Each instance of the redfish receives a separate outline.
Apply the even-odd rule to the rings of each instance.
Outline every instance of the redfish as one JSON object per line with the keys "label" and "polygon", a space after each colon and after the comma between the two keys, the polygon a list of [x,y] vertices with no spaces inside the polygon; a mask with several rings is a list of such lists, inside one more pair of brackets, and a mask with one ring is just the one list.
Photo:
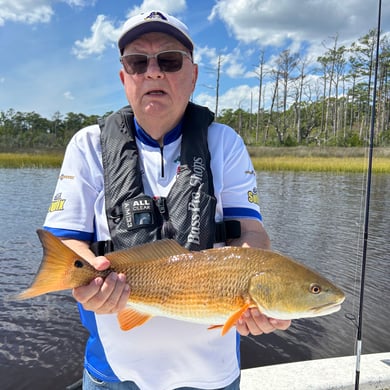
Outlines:
{"label": "redfish", "polygon": [[179,320],[205,324],[211,328],[222,327],[222,335],[229,331],[248,308],[256,307],[265,315],[279,319],[293,319],[326,315],[339,310],[345,297],[342,291],[322,276],[302,264],[274,251],[255,248],[231,247],[214,248],[196,252],[189,251],[173,240],[163,240],[109,253],[105,256],[110,260],[110,268],[104,271],[97,271],[90,264],[48,231],[37,230],[43,249],[43,259],[37,274],[30,288],[19,294],[15,299],[25,299],[51,292],[69,289],[89,284],[96,277],[106,277],[110,272],[124,273],[131,288],[127,308],[117,314],[121,329],[128,330],[141,325],[154,316],[162,316]]}

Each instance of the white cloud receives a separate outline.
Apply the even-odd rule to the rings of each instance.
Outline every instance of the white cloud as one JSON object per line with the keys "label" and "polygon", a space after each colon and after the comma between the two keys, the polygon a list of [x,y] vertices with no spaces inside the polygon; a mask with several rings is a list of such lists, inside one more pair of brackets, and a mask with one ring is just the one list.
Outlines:
{"label": "white cloud", "polygon": [[[98,15],[94,23],[91,28],[91,36],[75,42],[72,52],[77,58],[81,59],[96,54],[102,54],[108,45],[112,45],[115,46],[121,31],[122,27],[116,28],[110,20],[104,15]],[[128,13],[128,17],[138,14],[146,10],[159,9],[163,10],[169,13],[175,13],[183,11],[186,7],[186,2],[183,0],[173,2],[169,0],[146,0],[139,6],[135,7]],[[80,0],[68,0],[68,2],[77,3],[84,3]]]}
{"label": "white cloud", "polygon": [[[54,14],[53,5],[56,1],[52,0],[0,0],[0,26],[4,25],[6,21],[18,22],[27,24],[46,23],[50,22]],[[72,7],[80,7],[91,6],[95,4],[96,0],[61,0]]]}
{"label": "white cloud", "polygon": [[220,50],[206,46],[204,47],[198,47],[195,52],[195,56],[194,60],[198,65],[202,67],[202,72],[210,73],[216,77],[219,65],[221,75],[225,75],[232,79],[245,78],[255,77],[254,76],[253,70],[256,65],[252,63],[249,59],[253,53],[252,49],[244,51],[237,47],[230,51],[225,48]]}
{"label": "white cloud", "polygon": [[74,100],[74,97],[70,91],[66,91],[64,94],[65,99],[68,100]]}
{"label": "white cloud", "polygon": [[103,15],[98,15],[94,23],[91,28],[92,33],[91,37],[81,40],[77,40],[74,45],[72,52],[76,55],[76,57],[81,59],[96,54],[100,54],[106,49],[107,45],[114,45],[116,42],[119,35],[119,29],[115,29],[112,23]]}
{"label": "white cloud", "polygon": [[237,62],[230,63],[226,70],[226,74],[230,77],[232,78],[243,77],[245,70],[245,69],[244,65]]}
{"label": "white cloud", "polygon": [[[5,85],[7,93],[0,93],[0,110],[6,110],[12,108],[22,112],[36,111],[41,115],[48,118],[58,110],[62,113],[73,112],[80,112],[87,115],[96,114],[102,115],[106,112],[125,105],[125,97],[117,71],[110,71],[110,62],[106,60],[90,61],[87,66],[71,56],[60,56],[53,57],[43,71],[41,57],[34,58],[22,65],[17,65],[12,74],[6,77]],[[23,92],[27,90],[33,92],[33,97]]]}
{"label": "white cloud", "polygon": [[18,22],[30,24],[39,23],[46,23],[50,21],[54,13],[49,0],[0,0],[0,26],[5,24],[6,21]]}
{"label": "white cloud", "polygon": [[67,3],[69,6],[74,7],[82,7],[91,6],[95,5],[96,1],[97,0],[63,0],[63,2]]}
{"label": "white cloud", "polygon": [[218,54],[215,48],[210,48],[207,46],[202,46],[204,47],[198,46],[194,53],[194,62],[198,64],[199,66],[203,66],[210,63],[210,61],[215,59],[218,55]]}
{"label": "white cloud", "polygon": [[214,112],[215,110],[215,96],[211,95],[207,93],[200,93],[194,97],[194,102],[201,105],[208,107],[210,110]]}
{"label": "white cloud", "polygon": [[[263,46],[272,45],[276,46],[293,45],[295,51],[301,41],[318,42],[329,36],[339,33],[342,39],[349,39],[366,34],[368,30],[376,25],[376,8],[371,2],[358,0],[345,0],[341,2],[337,0],[320,1],[306,0],[280,0],[277,4],[272,0],[218,0],[209,15],[209,19],[213,20],[218,18],[226,24],[230,32],[236,39],[245,43],[257,43]],[[389,16],[390,7],[384,8],[383,21]]]}
{"label": "white cloud", "polygon": [[140,6],[136,6],[131,9],[127,16],[129,17],[134,16],[146,11],[156,10],[160,10],[166,12],[170,14],[177,14],[184,11],[186,8],[186,0],[178,0],[174,1],[170,0],[144,0]]}
{"label": "white cloud", "polygon": [[245,110],[249,110],[251,103],[251,96],[254,102],[254,100],[258,93],[258,88],[249,86],[244,84],[230,89],[223,94],[220,98],[220,108],[229,108],[236,109],[241,108]]}
{"label": "white cloud", "polygon": [[210,48],[207,46],[203,47],[198,47],[195,52],[195,56],[194,61],[200,66],[204,67],[204,70],[209,73],[217,74],[218,68],[219,67],[221,75],[223,73],[227,74],[231,78],[243,77],[245,72],[245,66],[240,62],[241,58],[241,54],[238,48],[234,49],[232,52],[226,53],[226,49],[217,50],[214,48]]}
{"label": "white cloud", "polygon": [[227,54],[221,56],[221,66],[224,72],[231,78],[240,78],[244,77],[246,70],[246,66],[251,64],[244,64],[245,56],[241,52],[240,48],[236,48]]}
{"label": "white cloud", "polygon": [[[252,108],[255,112],[257,101],[258,91],[258,87],[251,87],[247,85],[241,85],[236,87],[228,89],[227,91],[219,95],[218,108],[219,114],[224,109],[231,109],[235,110],[239,108],[248,111],[251,109],[251,97],[252,99]],[[196,103],[207,106],[213,111],[215,110],[215,106],[216,102],[215,98],[215,94],[201,93],[196,95],[194,99]]]}

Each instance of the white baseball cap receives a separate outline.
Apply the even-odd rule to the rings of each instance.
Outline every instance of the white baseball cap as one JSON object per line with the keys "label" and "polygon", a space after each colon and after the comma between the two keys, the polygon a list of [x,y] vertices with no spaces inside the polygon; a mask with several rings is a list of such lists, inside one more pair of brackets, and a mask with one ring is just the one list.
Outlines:
{"label": "white baseball cap", "polygon": [[126,21],[121,34],[118,40],[118,46],[122,55],[125,46],[139,37],[144,34],[152,32],[161,32],[173,36],[192,52],[194,48],[194,44],[189,35],[189,31],[187,26],[179,20],[172,16],[161,11],[149,11],[151,12],[142,13],[131,18]]}

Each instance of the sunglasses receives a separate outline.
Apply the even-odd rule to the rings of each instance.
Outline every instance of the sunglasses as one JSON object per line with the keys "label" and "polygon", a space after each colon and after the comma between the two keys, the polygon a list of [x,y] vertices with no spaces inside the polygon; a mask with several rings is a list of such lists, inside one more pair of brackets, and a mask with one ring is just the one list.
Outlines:
{"label": "sunglasses", "polygon": [[175,72],[179,71],[182,67],[183,63],[183,58],[186,57],[192,61],[191,55],[184,51],[178,50],[170,50],[164,51],[151,55],[137,53],[124,55],[120,57],[120,61],[122,64],[126,72],[131,75],[136,74],[142,74],[146,72],[149,65],[149,60],[152,58],[156,58],[159,67],[162,72]]}

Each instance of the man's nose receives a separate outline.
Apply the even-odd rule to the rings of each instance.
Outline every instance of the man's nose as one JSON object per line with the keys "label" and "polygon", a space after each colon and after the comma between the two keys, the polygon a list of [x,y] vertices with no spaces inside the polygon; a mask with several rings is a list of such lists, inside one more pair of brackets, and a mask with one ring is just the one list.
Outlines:
{"label": "man's nose", "polygon": [[160,67],[156,58],[149,58],[148,64],[147,65],[147,69],[145,73],[146,77],[158,77],[156,78],[162,77],[164,73],[161,71]]}

